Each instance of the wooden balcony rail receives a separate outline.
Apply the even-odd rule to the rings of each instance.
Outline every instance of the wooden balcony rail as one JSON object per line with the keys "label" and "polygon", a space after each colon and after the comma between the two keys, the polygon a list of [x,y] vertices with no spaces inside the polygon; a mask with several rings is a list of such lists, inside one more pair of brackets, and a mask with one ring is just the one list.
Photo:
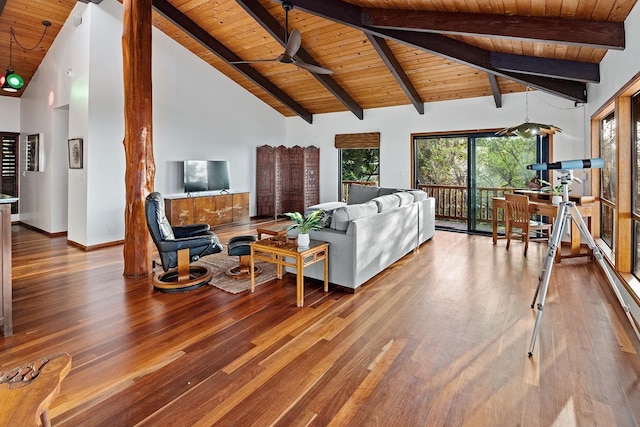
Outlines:
{"label": "wooden balcony rail", "polygon": [[[419,184],[418,188],[423,190],[436,199],[436,219],[458,221],[468,221],[468,216],[467,204],[468,196],[468,189],[464,186]],[[492,209],[493,205],[492,201],[494,197],[503,197],[505,193],[512,193],[514,188],[508,187],[478,187],[476,195],[476,223],[492,224]]]}

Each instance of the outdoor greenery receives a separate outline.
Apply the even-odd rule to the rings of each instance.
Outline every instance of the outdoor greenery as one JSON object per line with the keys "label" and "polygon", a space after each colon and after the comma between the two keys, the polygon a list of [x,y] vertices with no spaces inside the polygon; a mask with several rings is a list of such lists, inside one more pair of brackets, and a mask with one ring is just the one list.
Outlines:
{"label": "outdoor greenery", "polygon": [[342,159],[342,181],[379,181],[379,149],[342,149],[341,153]]}
{"label": "outdoor greenery", "polygon": [[[534,171],[526,169],[526,165],[536,162],[536,143],[535,138],[524,138],[517,136],[510,137],[484,137],[475,139],[476,171],[476,187],[513,187],[524,188],[526,183],[535,175]],[[468,176],[467,155],[467,137],[446,137],[444,138],[426,138],[419,140],[417,145],[418,173],[419,182],[424,184],[466,186]]]}

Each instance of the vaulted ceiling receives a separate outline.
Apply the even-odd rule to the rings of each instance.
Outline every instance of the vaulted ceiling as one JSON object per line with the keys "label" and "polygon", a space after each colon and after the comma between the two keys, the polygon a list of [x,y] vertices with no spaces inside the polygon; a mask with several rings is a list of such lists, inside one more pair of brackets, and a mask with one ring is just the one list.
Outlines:
{"label": "vaulted ceiling", "polygon": [[[437,101],[493,95],[496,107],[500,108],[502,94],[524,91],[527,86],[579,102],[587,102],[586,82],[599,82],[599,63],[609,49],[625,49],[624,21],[637,0],[287,0],[294,7],[289,13],[289,30],[297,29],[301,33],[302,45],[295,59],[333,70],[331,75],[313,74],[294,65],[275,62],[230,64],[237,61],[274,58],[283,53],[285,44],[285,12],[281,0],[153,0],[155,26],[285,116],[299,116],[311,123],[313,114],[350,110],[357,118],[362,118],[364,109],[413,104],[417,114],[424,114],[424,103]],[[28,83],[76,2],[72,0],[0,0],[0,69],[9,63],[9,28],[13,27],[20,46],[13,44],[12,65]],[[36,45],[44,30],[43,19],[51,22],[41,44],[33,51],[23,50]],[[103,0],[81,0],[98,4]]]}

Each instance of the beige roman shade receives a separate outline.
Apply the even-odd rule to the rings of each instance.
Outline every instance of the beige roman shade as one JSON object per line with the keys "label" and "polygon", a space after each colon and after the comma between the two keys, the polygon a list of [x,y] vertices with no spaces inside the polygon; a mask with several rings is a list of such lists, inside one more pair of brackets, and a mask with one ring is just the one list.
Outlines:
{"label": "beige roman shade", "polygon": [[352,149],[375,148],[379,148],[380,144],[380,132],[372,132],[370,133],[337,134],[336,133],[334,145],[338,149]]}

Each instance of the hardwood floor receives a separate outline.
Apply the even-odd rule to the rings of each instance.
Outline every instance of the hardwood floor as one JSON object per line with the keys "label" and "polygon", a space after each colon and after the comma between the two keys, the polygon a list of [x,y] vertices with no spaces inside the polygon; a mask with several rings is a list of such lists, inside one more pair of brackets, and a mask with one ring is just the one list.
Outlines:
{"label": "hardwood floor", "polygon": [[[152,291],[151,278],[124,279],[121,246],[85,252],[66,244],[66,238],[51,238],[19,226],[13,226],[14,336],[0,339],[0,370],[63,350],[73,356],[73,367],[50,411],[54,426],[202,425],[243,426],[339,426],[629,426],[640,425],[640,345],[596,264],[583,259],[568,260],[554,267],[535,355],[526,357],[536,312],[529,308],[546,245],[532,244],[525,259],[518,241],[508,253],[502,240],[493,246],[490,238],[438,231],[434,239],[377,276],[353,295],[333,288],[325,295],[321,282],[307,281],[304,308],[295,307],[295,280],[290,277],[257,288],[256,293],[229,294],[209,286],[185,293],[169,294]],[[223,242],[250,229],[245,225],[218,232]]]}

